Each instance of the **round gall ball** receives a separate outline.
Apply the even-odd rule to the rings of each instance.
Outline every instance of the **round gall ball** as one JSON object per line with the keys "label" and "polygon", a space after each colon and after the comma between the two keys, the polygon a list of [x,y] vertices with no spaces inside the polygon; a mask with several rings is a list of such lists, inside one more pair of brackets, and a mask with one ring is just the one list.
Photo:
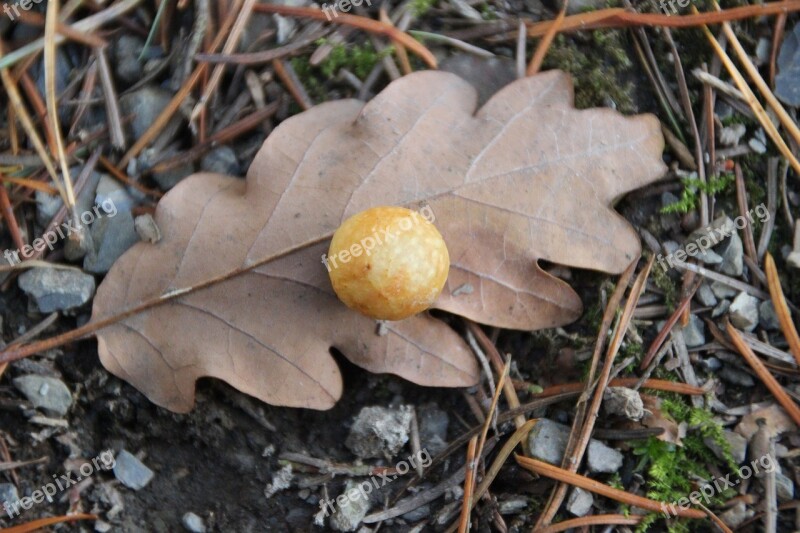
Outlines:
{"label": "round gall ball", "polygon": [[441,292],[449,272],[449,254],[443,238],[433,224],[419,212],[399,207],[375,207],[359,213],[347,219],[334,233],[325,263],[328,269],[334,291],[347,306],[373,318],[387,320],[398,320],[409,317],[430,307]]}

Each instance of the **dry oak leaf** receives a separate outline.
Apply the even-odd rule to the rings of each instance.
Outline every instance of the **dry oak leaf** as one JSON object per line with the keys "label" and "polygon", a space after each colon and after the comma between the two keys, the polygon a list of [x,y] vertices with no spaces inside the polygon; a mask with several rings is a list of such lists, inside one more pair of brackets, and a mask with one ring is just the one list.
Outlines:
{"label": "dry oak leaf", "polygon": [[574,110],[572,82],[566,73],[552,71],[509,84],[476,112],[476,90],[449,72],[425,71],[396,80],[367,104],[356,100],[330,101],[284,121],[266,140],[244,179],[212,174],[197,174],[183,180],[160,201],[155,217],[164,237],[158,244],[138,243],[117,261],[96,293],[92,320],[99,320],[170,293],[160,304],[98,331],[100,360],[109,371],[132,384],[158,405],[183,413],[193,406],[197,378],[212,376],[270,404],[329,409],[342,394],[341,374],[330,352],[331,346],[368,371],[393,373],[422,385],[456,387],[473,385],[478,378],[477,364],[460,337],[444,323],[426,314],[385,325],[385,334],[377,335],[375,322],[346,308],[334,295],[321,257],[335,229],[350,215],[376,205],[429,206],[449,248],[452,263],[448,281],[435,307],[493,326],[529,330],[566,324],[579,317],[582,303],[568,285],[538,268],[538,260],[619,274],[641,251],[635,231],[610,206],[624,193],[652,182],[666,172],[661,157],[663,142],[658,121],[652,116],[625,117],[610,109]]}

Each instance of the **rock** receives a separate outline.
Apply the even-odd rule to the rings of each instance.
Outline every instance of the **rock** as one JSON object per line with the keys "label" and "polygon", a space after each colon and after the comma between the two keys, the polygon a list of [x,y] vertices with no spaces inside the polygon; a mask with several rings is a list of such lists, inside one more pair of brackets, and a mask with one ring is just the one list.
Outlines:
{"label": "rock", "polygon": [[644,409],[642,400],[638,392],[632,389],[624,387],[608,387],[605,391],[603,401],[603,406],[606,414],[622,416],[631,420],[640,420],[644,414]]}
{"label": "rock", "polygon": [[[121,183],[107,175],[103,174],[101,176],[96,189],[95,198],[95,204],[99,206],[104,206],[113,207],[113,211],[129,211],[139,203],[136,200]],[[111,214],[112,210],[103,208],[106,214]]]}
{"label": "rock", "polygon": [[[570,427],[545,419],[540,419],[529,434],[528,443],[532,456],[537,459],[560,466],[563,458],[569,436]],[[615,472],[621,467],[623,458],[621,453],[592,438],[588,447],[587,460],[588,467],[593,473],[604,472]]]}
{"label": "rock", "polygon": [[722,364],[720,360],[713,356],[706,359],[700,359],[701,363],[707,370],[711,372],[715,372],[721,368]]}
{"label": "rock", "polygon": [[428,451],[431,456],[435,456],[447,446],[447,432],[449,424],[449,418],[446,412],[440,409],[433,403],[420,406],[417,410],[417,414],[421,448]]}
{"label": "rock", "polygon": [[591,439],[587,451],[587,465],[591,473],[615,473],[621,468],[624,458],[623,454],[617,450],[608,446],[602,442]]}
{"label": "rock", "polygon": [[114,61],[113,67],[117,79],[125,84],[131,85],[141,80],[143,75],[143,63],[138,60],[144,47],[144,40],[137,36],[123,33],[113,40],[113,48],[112,46]]}
{"label": "rock", "polygon": [[791,251],[786,258],[787,267],[788,266],[795,269],[800,269],[800,252],[796,251]]}
{"label": "rock", "polygon": [[745,124],[737,123],[722,128],[719,133],[719,141],[722,146],[733,146],[737,145],[746,132]]}
{"label": "rock", "polygon": [[202,518],[196,514],[192,512],[188,512],[183,515],[182,519],[182,523],[185,529],[190,532],[195,533],[205,533],[207,529]]}
{"label": "rock", "polygon": [[344,532],[356,530],[370,507],[370,501],[365,492],[358,491],[359,483],[352,480],[348,480],[342,493],[336,499],[335,513],[331,516],[330,523],[330,527],[335,530]]}
{"label": "rock", "polygon": [[290,487],[293,477],[293,471],[291,464],[287,464],[274,474],[271,482],[266,487],[264,491],[266,498],[271,498],[273,495]]}
{"label": "rock", "polygon": [[145,465],[135,456],[126,450],[122,449],[117,455],[115,464],[113,468],[114,475],[123,485],[134,490],[139,490],[145,487],[151,481],[154,476],[154,472]]}
{"label": "rock", "polygon": [[698,249],[698,252],[693,256],[697,259],[705,264],[712,265],[718,265],[723,263],[723,258],[711,249]]}
{"label": "rock", "polygon": [[749,388],[755,386],[755,381],[751,375],[737,368],[729,366],[724,366],[718,371],[718,375],[722,380],[735,385]]}
{"label": "rock", "polygon": [[704,345],[706,341],[705,337],[704,328],[705,326],[702,320],[695,314],[690,314],[689,321],[687,325],[683,329],[684,339],[687,347],[692,348]]}
{"label": "rock", "polygon": [[134,225],[132,214],[128,211],[121,211],[113,216],[104,216],[95,221],[91,228],[91,235],[94,249],[87,254],[83,264],[84,270],[95,273],[106,273],[117,259],[134,244],[139,241]]}
{"label": "rock", "polygon": [[201,170],[220,174],[236,176],[241,173],[241,168],[235,152],[230,146],[225,145],[214,148],[201,159]]}
{"label": "rock", "polygon": [[758,308],[759,303],[758,299],[742,291],[732,302],[728,311],[731,323],[736,327],[745,331],[750,332],[757,326],[759,321]]}
{"label": "rock", "polygon": [[410,423],[412,414],[410,409],[406,406],[396,409],[375,406],[363,408],[358,414],[345,443],[348,448],[357,456],[363,458],[381,458],[386,455],[393,456],[405,445],[409,438]]}
{"label": "rock", "polygon": [[456,74],[472,84],[478,90],[478,107],[482,106],[495,93],[516,79],[516,66],[513,60],[501,57],[483,58],[467,53],[457,53],[441,61],[440,70]]}
{"label": "rock", "polygon": [[705,283],[701,284],[697,291],[696,296],[699,302],[703,305],[708,307],[712,307],[716,306],[718,301],[716,297],[710,287],[709,284],[704,282]]}
{"label": "rock", "polygon": [[[676,195],[668,191],[666,191],[661,194],[660,198],[661,202],[661,207],[664,208],[675,204],[679,202],[680,200]],[[675,250],[669,250],[669,253],[671,253]]]}
{"label": "rock", "polygon": [[800,26],[795,24],[793,31],[785,35],[777,60],[777,64],[779,68],[779,72],[775,79],[775,95],[786,104],[795,107],[800,107]]}
{"label": "rock", "polygon": [[728,285],[717,281],[711,283],[710,287],[713,293],[717,298],[722,299],[731,298],[737,295],[737,291]]}
{"label": "rock", "polygon": [[736,503],[729,509],[719,515],[721,520],[730,527],[735,529],[746,520],[752,517],[755,513],[754,511],[748,509],[744,502],[740,501]]}
{"label": "rock", "polygon": [[19,499],[19,495],[15,485],[12,483],[0,483],[0,508],[4,508],[6,503],[11,504],[16,503]]}
{"label": "rock", "polygon": [[[172,188],[180,181],[194,172],[194,166],[189,162],[185,162],[179,165],[160,172],[153,172],[152,177],[159,185],[160,189],[167,190]],[[177,145],[174,144],[162,149],[151,148],[143,150],[142,154],[138,160],[143,169],[150,168],[156,164],[159,160],[169,158],[178,154],[180,151]]]}
{"label": "rock", "polygon": [[[724,439],[728,443],[731,455],[733,459],[737,464],[741,464],[745,461],[747,449],[748,441],[739,434],[729,430],[724,430],[723,435]],[[721,460],[725,461],[725,456],[722,448],[713,438],[707,437],[704,440],[707,447]]]}
{"label": "rock", "polygon": [[567,510],[574,515],[579,517],[584,516],[590,511],[594,500],[591,492],[575,487],[570,494],[567,501]]}
{"label": "rock", "polygon": [[[120,106],[123,115],[132,115],[132,120],[126,132],[129,139],[139,139],[155,121],[174,96],[169,92],[154,86],[149,85],[120,97]],[[156,145],[162,146],[174,138],[181,125],[181,118],[176,114],[162,130],[157,139]]]}
{"label": "rock", "polygon": [[134,228],[141,241],[145,242],[156,243],[161,240],[161,232],[154,219],[148,212],[144,214],[136,217],[134,221]]}
{"label": "rock", "polygon": [[32,403],[35,408],[44,410],[48,415],[63,416],[69,411],[73,401],[72,395],[69,389],[63,382],[58,379],[36,375],[28,375],[19,377],[13,380],[14,386]]}
{"label": "rock", "polygon": [[764,140],[760,139],[756,137],[752,137],[754,138],[749,139],[747,143],[751,150],[757,154],[762,154],[766,153],[767,148]]}
{"label": "rock", "polygon": [[540,419],[534,426],[529,434],[529,448],[533,457],[542,461],[559,466],[561,465],[568,439],[570,429],[566,426],[551,421],[547,419]]}
{"label": "rock", "polygon": [[712,311],[711,318],[716,318],[722,315],[727,312],[730,306],[730,300],[722,300]]}
{"label": "rock", "polygon": [[31,299],[32,297],[41,313],[51,313],[55,311],[63,311],[82,306],[90,300],[94,294],[95,288],[95,282],[94,277],[79,271],[70,269],[42,268],[33,268],[23,273],[18,279],[19,286]]}
{"label": "rock", "polygon": [[772,301],[766,300],[759,305],[759,325],[766,330],[776,330],[780,328],[780,326]]}
{"label": "rock", "polygon": [[716,251],[721,255],[722,261],[718,270],[723,273],[733,277],[738,277],[742,275],[743,271],[743,245],[738,233],[734,232],[731,236],[718,246]]}
{"label": "rock", "polygon": [[780,501],[790,501],[794,499],[794,485],[791,479],[781,472],[775,471],[776,490],[777,496]]}

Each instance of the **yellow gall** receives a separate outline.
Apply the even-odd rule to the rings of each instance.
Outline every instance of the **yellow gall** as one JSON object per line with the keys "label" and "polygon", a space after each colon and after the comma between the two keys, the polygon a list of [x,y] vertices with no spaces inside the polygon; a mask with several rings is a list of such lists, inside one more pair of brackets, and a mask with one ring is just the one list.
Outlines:
{"label": "yellow gall", "polygon": [[447,279],[450,264],[448,251],[443,238],[432,222],[433,214],[428,206],[418,212],[400,207],[374,207],[356,214],[344,221],[334,234],[327,255],[323,260],[328,270],[333,288],[337,295],[347,306],[375,319],[400,320],[428,309],[439,295]]}

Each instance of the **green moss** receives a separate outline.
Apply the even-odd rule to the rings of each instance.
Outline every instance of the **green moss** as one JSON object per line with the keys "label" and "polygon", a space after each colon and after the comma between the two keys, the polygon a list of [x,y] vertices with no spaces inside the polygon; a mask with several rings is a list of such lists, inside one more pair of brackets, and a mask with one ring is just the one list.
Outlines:
{"label": "green moss", "polygon": [[681,197],[679,201],[665,206],[661,208],[661,213],[686,213],[695,209],[698,201],[700,192],[715,196],[728,191],[728,190],[735,180],[735,176],[730,173],[726,173],[719,176],[712,176],[705,183],[694,175],[687,177],[681,178],[684,188]]}
{"label": "green moss", "polygon": [[[647,497],[670,504],[688,496],[697,489],[695,480],[699,478],[711,481],[712,477],[705,465],[712,464],[735,472],[738,467],[732,457],[728,443],[724,439],[722,426],[715,421],[710,411],[692,407],[681,397],[674,393],[658,393],[662,399],[661,410],[664,416],[668,416],[678,423],[685,422],[689,425],[689,433],[682,441],[682,446],[660,440],[654,437],[634,445],[634,454],[641,458],[636,469],[646,474]],[[668,531],[693,531],[694,523],[685,520],[669,519]],[[704,442],[709,437],[724,450],[725,459],[721,460],[714,455]],[[711,496],[711,505],[719,505],[734,494],[731,488]],[[659,514],[648,516],[636,531],[645,531],[664,516]]]}
{"label": "green moss", "polygon": [[[306,56],[296,57],[291,60],[292,66],[304,87],[314,101],[322,102],[329,99],[330,85],[336,83],[335,79],[341,69],[346,68],[363,81],[379,61],[387,55],[391,54],[393,49],[389,47],[379,53],[368,42],[360,45],[340,44],[334,45],[327,58],[317,66],[312,66]],[[317,44],[326,44],[326,39],[320,39]]]}
{"label": "green moss", "polygon": [[675,283],[669,276],[667,272],[659,265],[655,265],[651,270],[650,274],[653,281],[658,288],[664,292],[665,304],[671,312],[674,310],[675,306],[678,302],[679,294],[679,290]]}
{"label": "green moss", "polygon": [[363,80],[371,71],[382,58],[391,53],[391,48],[386,49],[379,54],[368,41],[364,44],[360,45],[355,45],[335,44],[327,58],[319,65],[319,69],[325,77],[332,78],[336,76],[341,68],[346,68],[353,72],[357,77]]}
{"label": "green moss", "polygon": [[412,0],[411,7],[412,11],[416,17],[422,17],[435,5],[437,0]]}
{"label": "green moss", "polygon": [[631,113],[636,111],[632,98],[633,84],[623,80],[629,76],[632,65],[628,52],[629,47],[626,42],[624,32],[617,30],[595,30],[587,37],[581,37],[560,35],[556,37],[544,61],[545,68],[558,68],[571,73],[575,81],[575,103],[578,108],[587,108],[607,105],[609,99],[614,102],[619,110],[626,113]]}

